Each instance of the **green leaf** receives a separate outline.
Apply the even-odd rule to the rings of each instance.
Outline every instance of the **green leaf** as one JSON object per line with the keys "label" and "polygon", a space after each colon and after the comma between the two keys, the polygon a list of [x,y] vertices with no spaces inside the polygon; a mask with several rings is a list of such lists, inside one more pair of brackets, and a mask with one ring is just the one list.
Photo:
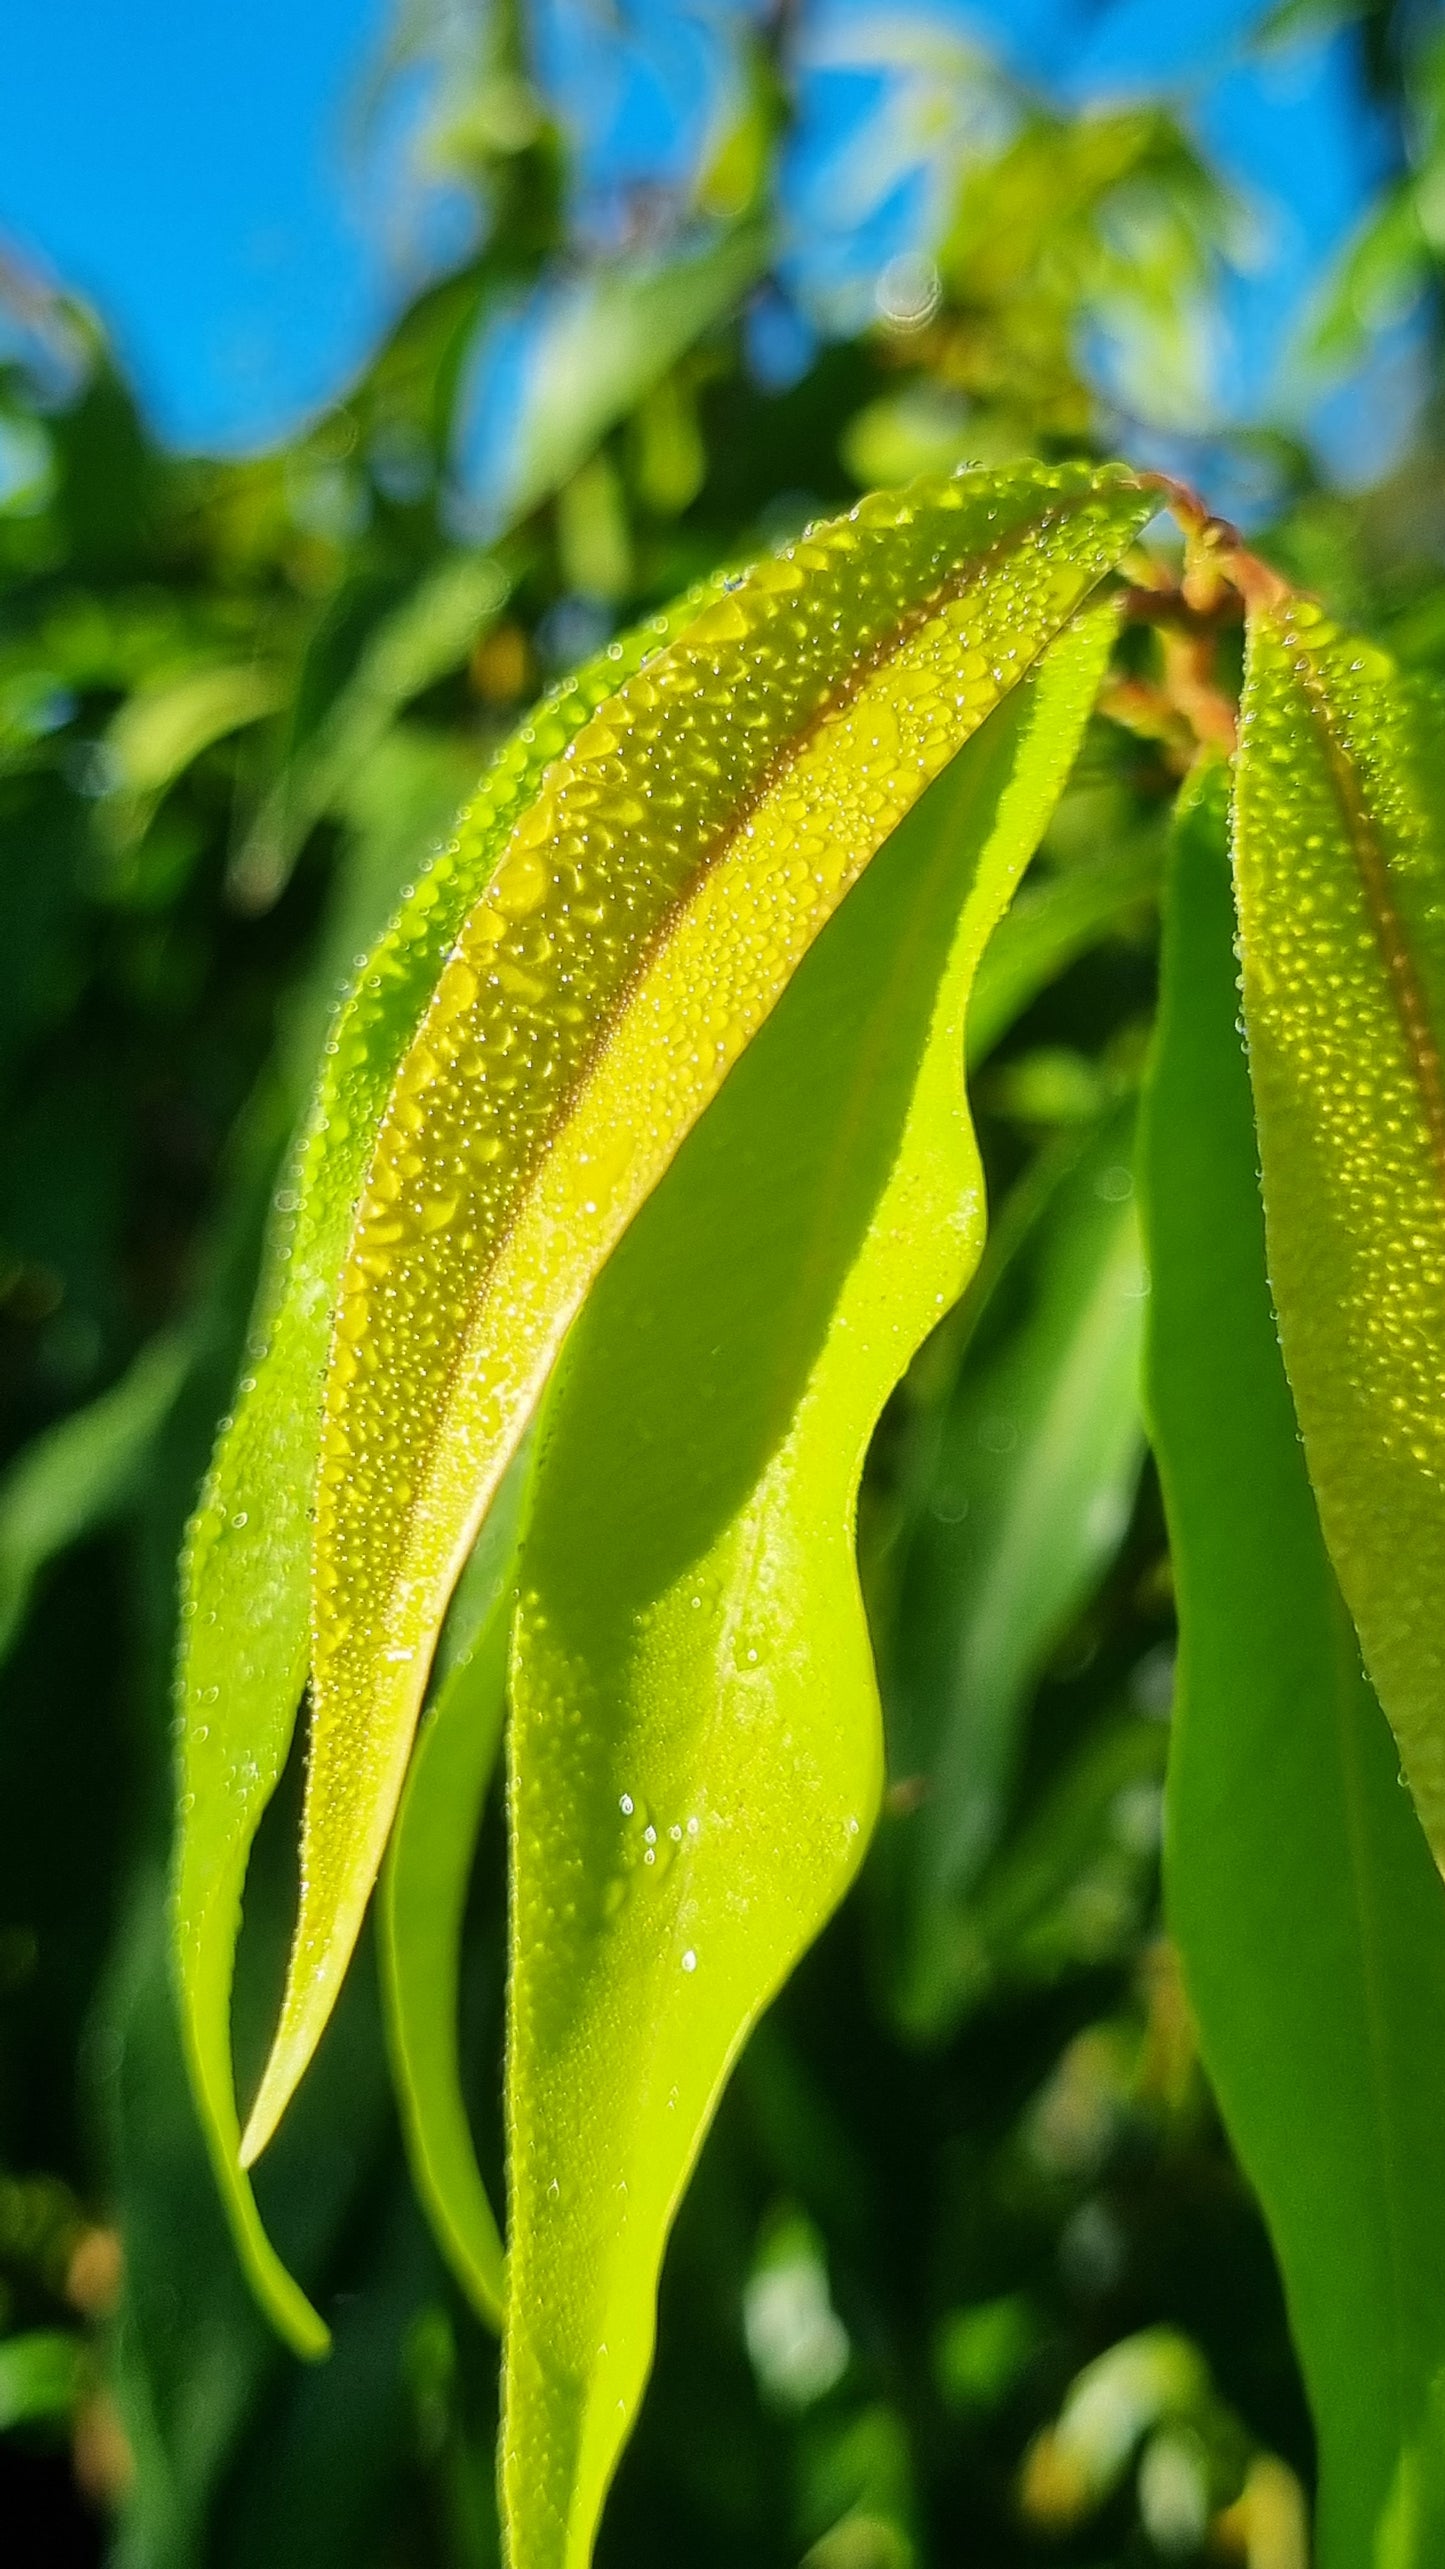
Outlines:
{"label": "green leaf", "polygon": [[462,1926],[481,1809],[500,1747],[515,1589],[516,1550],[526,1454],[512,1466],[457,1588],[439,1652],[440,1681],[418,1735],[383,1878],[381,1956],[391,2051],[411,2167],[436,2237],[464,2292],[485,2321],[500,2327],[503,2305],[503,2251],[497,2224],[479,2172],[462,2089],[457,2026]]}
{"label": "green leaf", "polygon": [[276,669],[253,663],[193,669],[166,682],[135,691],[120,707],[105,737],[114,771],[103,809],[116,848],[127,849],[142,835],[165,791],[205,749],[234,731],[275,713],[284,701],[284,681]]}
{"label": "green leaf", "polygon": [[509,425],[508,447],[515,469],[494,498],[498,520],[514,524],[571,478],[613,426],[668,372],[685,349],[738,304],[766,267],[770,243],[764,226],[746,221],[720,233],[699,250],[649,267],[637,261],[609,265],[562,289],[554,307],[544,314],[537,343],[530,354],[519,412]]}
{"label": "green leaf", "polygon": [[0,2431],[20,2425],[49,2423],[70,2417],[79,2403],[87,2378],[86,2349],[77,2334],[57,2331],[34,2331],[0,2339]]}
{"label": "green leaf", "polygon": [[892,1764],[901,1778],[920,1787],[916,1808],[899,1821],[891,1851],[905,1901],[899,2008],[914,2030],[938,2032],[955,2016],[977,1974],[978,1936],[970,1899],[998,1842],[1021,1750],[1024,1713],[1047,1655],[1116,1548],[1127,1523],[1143,1448],[1138,1382],[1145,1291],[1132,1193],[1132,1110],[1111,1115],[1079,1154],[1019,1262],[1026,1299],[1022,1319],[981,1363],[975,1341],[960,1372],[900,1569],[887,1692]]}
{"label": "green leaf", "polygon": [[1141,833],[1086,864],[1073,866],[1027,888],[1010,911],[981,962],[969,1015],[967,1049],[970,1068],[983,1060],[1013,1022],[1060,972],[1152,899],[1157,889],[1159,862],[1157,838]]}
{"label": "green leaf", "polygon": [[374,751],[403,707],[463,661],[500,612],[507,595],[508,581],[499,563],[488,554],[462,554],[442,562],[378,625],[353,672],[302,749],[293,757],[267,797],[231,869],[231,889],[247,908],[264,909],[278,897],[312,828],[322,815],[344,798],[360,765]]}
{"label": "green leaf", "polygon": [[1445,1860],[1445,1153],[1445,912],[1439,806],[1445,739],[1439,699],[1407,683],[1384,654],[1329,625],[1315,606],[1287,601],[1253,614],[1241,730],[1235,850],[1250,1066],[1260,1138],[1269,1268],[1286,1361],[1326,1540],[1437,1859]]}
{"label": "green leaf", "polygon": [[277,2042],[245,2138],[248,2159],[264,2146],[325,2025],[384,1850],[445,1601],[571,1322],[598,1271],[875,848],[1119,558],[1153,507],[1153,496],[1118,468],[1056,467],[977,475],[865,502],[737,581],[616,694],[553,768],[455,946],[392,1096],[358,1215],[338,1301],[316,1501],[312,1726],[298,1931]]}
{"label": "green leaf", "polygon": [[151,1446],[179,1392],[193,1353],[190,1338],[179,1333],[161,1336],[144,1349],[121,1380],[85,1408],[71,1414],[24,1449],[0,1480],[0,1655],[8,1649],[20,1625],[35,1577],[54,1555],[121,1510],[134,1493]]}
{"label": "green leaf", "polygon": [[[1173,858],[1161,1023],[1142,1140],[1150,1264],[1149,1395],[1174,1555],[1181,1639],[1165,1845],[1168,1909],[1221,2107],[1273,2233],[1321,2444],[1321,2569],[1385,2562],[1374,2543],[1399,2472],[1417,2472],[1431,2385],[1445,2354],[1445,1894],[1396,1770],[1396,1759],[1328,1562],[1298,1440],[1267,1288],[1248,1080],[1239,1037],[1221,769],[1214,770],[1187,804]],[[1390,2551],[1395,2569],[1439,2556],[1428,2546]]]}
{"label": "green leaf", "polygon": [[450,945],[542,772],[626,671],[665,640],[684,608],[607,651],[549,698],[496,760],[451,846],[422,869],[395,922],[361,969],[331,1028],[317,1092],[281,1193],[250,1339],[250,1360],[189,1531],[182,1571],[181,1792],[174,1921],[185,2041],[197,2099],[244,2263],[273,2320],[300,2352],[324,2352],[326,2334],[268,2248],[239,2161],[229,2025],[231,1977],[249,1847],[287,1756],[308,1662],[309,1502],[317,1468],[323,1376],[334,1301],[354,1212],[389,1090]]}
{"label": "green leaf", "polygon": [[975,1263],[983,1231],[982,1181],[962,1092],[963,1016],[978,953],[1063,784],[1113,631],[1110,609],[1083,618],[975,735],[850,894],[593,1288],[540,1423],[535,1508],[523,1542],[511,1736],[513,1891],[508,2095],[510,2232],[502,2475],[513,2569],[584,2569],[603,2497],[651,2361],[654,2290],[666,2233],[722,2084],[749,2028],[841,1897],[866,1845],[882,1781],[880,1714],[854,1553],[853,1516],[862,1457],[886,1393]]}

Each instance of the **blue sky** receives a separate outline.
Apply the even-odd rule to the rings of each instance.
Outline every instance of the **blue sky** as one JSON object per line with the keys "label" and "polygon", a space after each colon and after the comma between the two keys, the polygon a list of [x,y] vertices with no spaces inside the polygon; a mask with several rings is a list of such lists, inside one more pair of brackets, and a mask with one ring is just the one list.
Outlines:
{"label": "blue sky", "polygon": [[[9,0],[0,113],[0,239],[88,297],[103,314],[160,433],[178,446],[238,452],[283,436],[342,389],[407,291],[457,244],[456,203],[419,180],[411,147],[424,101],[415,78],[368,117],[362,107],[392,20],[385,0]],[[1241,268],[1226,297],[1214,363],[1215,393],[1226,412],[1254,416],[1300,396],[1279,380],[1280,354],[1381,176],[1383,141],[1365,106],[1348,37],[1317,38],[1257,60],[1244,52],[1259,0],[817,0],[802,15],[802,125],[788,181],[793,270],[802,292],[840,292],[925,228],[947,119],[976,109],[967,46],[982,39],[1014,74],[1070,102],[1168,93],[1238,190],[1244,213]],[[583,182],[596,209],[626,180],[682,181],[702,148],[729,59],[729,28],[744,0],[541,0],[538,62],[577,134]],[[1343,468],[1357,474],[1382,458],[1399,417],[1399,387],[1319,414]]]}

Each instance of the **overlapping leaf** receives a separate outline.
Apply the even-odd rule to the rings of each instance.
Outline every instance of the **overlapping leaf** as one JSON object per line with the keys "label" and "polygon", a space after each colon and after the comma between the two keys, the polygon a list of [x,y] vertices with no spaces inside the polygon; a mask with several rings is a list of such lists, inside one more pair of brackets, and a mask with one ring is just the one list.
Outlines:
{"label": "overlapping leaf", "polygon": [[1153,496],[1119,468],[1062,467],[975,475],[868,502],[740,579],[619,692],[572,742],[513,831],[495,876],[456,942],[398,1077],[371,1163],[338,1300],[317,1486],[312,1659],[313,1715],[300,1919],[281,2028],[246,2139],[249,2155],[264,2145],[324,2026],[386,1843],[445,1600],[566,1331],[595,1275],[853,881],[918,795],[1069,620],[1153,511]]}
{"label": "overlapping leaf", "polygon": [[281,1195],[251,1343],[250,1362],[189,1533],[183,1575],[180,1687],[182,1793],[174,1920],[187,2052],[218,2175],[252,2279],[282,2331],[304,2352],[321,2352],[326,2334],[268,2248],[239,2167],[229,2034],[229,1998],[242,1885],[254,1831],[285,1760],[306,1675],[310,1496],[315,1477],[326,1346],[351,1220],[392,1080],[432,990],[445,953],[543,770],[627,671],[668,637],[674,622],[664,616],[624,645],[616,645],[550,698],[497,760],[453,845],[426,868],[359,976],[329,1035],[320,1086]]}
{"label": "overlapping leaf", "polygon": [[1445,1080],[1445,849],[1441,840],[1442,726],[1438,701],[1405,681],[1383,654],[1331,626],[1312,605],[1261,605],[1253,617],[1238,766],[1236,859],[1250,1065],[1259,1126],[1270,1271],[1285,1354],[1327,1542],[1436,1856],[1445,1860]]}
{"label": "overlapping leaf", "polygon": [[959,755],[850,894],[594,1288],[541,1419],[535,1508],[523,1542],[513,1679],[509,2254],[502,2486],[514,2569],[584,2569],[603,2496],[650,2363],[656,2275],[668,2227],[719,2090],[749,2026],[845,1891],[876,1811],[883,1761],[876,1686],[854,1555],[853,1510],[865,1446],[887,1392],[974,1264],[984,1229],[980,1171],[962,1094],[963,1020],[976,956],[1063,784],[1113,630],[1107,607],[1083,617]]}
{"label": "overlapping leaf", "polygon": [[1423,2513],[1443,2455],[1430,2407],[1445,2344],[1445,1894],[1397,1775],[1395,1755],[1330,1568],[1298,1440],[1267,1287],[1248,1081],[1239,1038],[1221,770],[1184,813],[1169,904],[1161,1027],[1142,1144],[1151,1271],[1149,1394],[1169,1519],[1180,1619],[1180,1659],[1168,1800],[1167,1899],[1212,2075],[1240,2155],[1264,2205],[1280,2260],[1321,2442],[1321,2569],[1424,2569],[1440,2555]]}

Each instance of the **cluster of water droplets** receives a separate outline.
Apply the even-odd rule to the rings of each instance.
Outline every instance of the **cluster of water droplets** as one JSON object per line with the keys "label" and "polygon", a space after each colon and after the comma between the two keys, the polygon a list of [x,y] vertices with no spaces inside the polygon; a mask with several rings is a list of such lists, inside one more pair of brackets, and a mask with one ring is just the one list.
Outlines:
{"label": "cluster of water droplets", "polygon": [[1439,1614],[1445,1559],[1445,1101],[1440,1053],[1445,1017],[1445,864],[1431,801],[1442,748],[1438,718],[1379,652],[1336,629],[1313,605],[1295,602],[1255,630],[1240,734],[1237,853],[1251,1063],[1260,1110],[1273,1289],[1326,1533],[1431,1833],[1445,1827],[1445,1650]]}
{"label": "cluster of water droplets", "polygon": [[[723,866],[736,860],[740,884],[693,983],[669,991],[676,1019],[651,1029],[646,1073],[653,1124],[677,1136],[702,1107],[803,949],[882,838],[1121,552],[1149,509],[1131,480],[1069,466],[953,479],[875,498],[760,564],[631,677],[573,738],[514,827],[499,866],[453,947],[416,1040],[403,1061],[368,1179],[338,1308],[317,1500],[318,1667],[355,1756],[432,1446],[446,1417],[461,1348],[530,1185],[624,1021],[627,1000]],[[579,1169],[569,1222],[596,1226],[600,1255],[636,1203],[636,1154],[625,1134],[611,1162],[604,1142]],[[426,1630],[441,1600],[421,1593],[413,1612]]]}
{"label": "cluster of water droplets", "polygon": [[1440,1049],[1445,872],[1422,785],[1407,696],[1384,656],[1338,631],[1307,601],[1255,638],[1242,730],[1239,843],[1249,998],[1257,1077],[1284,1082],[1353,1281],[1349,1330],[1353,1380],[1339,1387],[1369,1405],[1393,1444],[1434,1479],[1445,1469],[1445,1104]]}
{"label": "cluster of water droplets", "polygon": [[419,868],[390,927],[358,966],[329,1029],[315,1098],[274,1202],[265,1269],[234,1412],[221,1420],[215,1457],[187,1536],[175,1703],[182,1767],[181,1818],[199,1810],[195,1885],[183,1861],[182,1896],[195,1906],[227,1891],[217,1852],[228,1836],[238,1866],[285,1755],[308,1660],[310,1516],[330,1326],[353,1217],[398,1065],[433,991],[444,958],[544,771],[625,677],[722,589],[714,579],[640,633],[615,643],[551,692],[495,758],[452,843]]}

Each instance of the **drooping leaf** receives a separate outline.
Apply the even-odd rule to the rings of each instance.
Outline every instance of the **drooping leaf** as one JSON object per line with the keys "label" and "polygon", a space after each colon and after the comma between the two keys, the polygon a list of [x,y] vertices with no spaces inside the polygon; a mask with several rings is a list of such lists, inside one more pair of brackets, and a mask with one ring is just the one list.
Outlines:
{"label": "drooping leaf", "polygon": [[238,2133],[228,2030],[231,1975],[247,1859],[256,1828],[285,1760],[306,1675],[310,1496],[316,1473],[327,1338],[351,1223],[392,1079],[426,1005],[447,949],[545,768],[625,672],[666,639],[683,608],[607,651],[549,698],[496,760],[451,847],[426,868],[357,978],[332,1027],[315,1098],[281,1194],[250,1340],[250,1360],[188,1535],[182,1575],[181,1798],[174,1927],[186,2045],[200,2109],[247,2270],[279,2327],[302,2352],[322,2352],[326,2334],[269,2252],[236,2157]]}
{"label": "drooping leaf", "polygon": [[1129,1514],[1144,1444],[1137,1386],[1145,1290],[1132,1194],[1132,1111],[1118,1111],[1089,1139],[1027,1243],[1023,1316],[981,1360],[974,1345],[961,1369],[897,1576],[896,1634],[887,1694],[893,1767],[916,1792],[916,1807],[898,1822],[892,1851],[902,1897],[900,2010],[915,2029],[939,2031],[961,2005],[976,1975],[977,1937],[969,1902],[999,1836],[1018,1764],[1029,1691],[1063,1628],[1116,1548]]}
{"label": "drooping leaf", "polygon": [[418,1735],[383,1879],[381,1958],[393,2065],[411,2166],[438,2241],[475,2309],[492,2325],[500,2326],[503,2301],[503,2251],[496,2220],[477,2166],[457,2057],[461,1930],[481,1808],[501,1742],[515,1586],[516,1549],[526,1458],[521,1454],[498,1495],[456,1591],[439,1652],[440,1681]]}
{"label": "drooping leaf", "polygon": [[71,2417],[86,2386],[85,2350],[81,2339],[74,2333],[36,2330],[0,2338],[0,2430],[27,2425],[49,2424]]}
{"label": "drooping leaf", "polygon": [[1236,2147],[1262,2202],[1279,2257],[1320,2441],[1320,2569],[1424,2568],[1436,2550],[1383,2542],[1387,2511],[1403,2523],[1431,2436],[1430,2389],[1445,2356],[1445,1893],[1397,1772],[1397,1759],[1324,1550],[1268,1299],[1248,1076],[1239,1037],[1221,770],[1214,771],[1184,814],[1172,863],[1161,1023],[1141,1144],[1150,1267],[1149,1398],[1173,1547],[1181,1635],[1165,1839],[1167,1901],[1209,2067]]}
{"label": "drooping leaf", "polygon": [[963,1024],[974,963],[1066,776],[1113,628],[1107,608],[1082,619],[971,740],[851,893],[596,1284],[540,1421],[535,1508],[523,1541],[511,1733],[512,1913],[508,2087],[510,2229],[502,2473],[513,2569],[585,2569],[606,2488],[650,2365],[656,2277],[672,2216],[719,2092],[747,2031],[843,1894],[866,1845],[882,1782],[881,1723],[852,1537],[863,1452],[889,1388],[975,1263],[983,1231],[982,1183],[962,1091]]}
{"label": "drooping leaf", "polygon": [[1445,1862],[1445,1070],[1445,849],[1440,836],[1445,724],[1438,699],[1407,682],[1381,652],[1331,626],[1313,605],[1288,601],[1253,613],[1241,729],[1235,850],[1250,1066],[1259,1129],[1270,1275],[1288,1370],[1327,1543],[1436,1856]]}
{"label": "drooping leaf", "polygon": [[311,1732],[300,1922],[277,2043],[245,2138],[248,2157],[263,2147],[324,2026],[381,1859],[446,1598],[571,1321],[595,1275],[853,881],[920,792],[1067,622],[1152,512],[1153,496],[1121,469],[1064,466],[968,476],[866,501],[741,578],[613,698],[556,763],[457,942],[395,1085],[359,1210],[337,1308],[316,1506]]}

